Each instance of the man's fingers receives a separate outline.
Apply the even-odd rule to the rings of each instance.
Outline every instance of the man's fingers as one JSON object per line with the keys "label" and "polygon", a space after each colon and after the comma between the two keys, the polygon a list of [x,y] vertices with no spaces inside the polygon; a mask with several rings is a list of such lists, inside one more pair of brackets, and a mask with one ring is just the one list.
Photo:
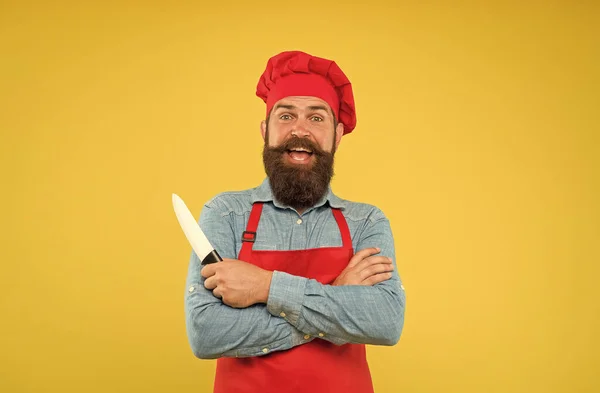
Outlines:
{"label": "man's fingers", "polygon": [[217,287],[217,280],[215,276],[210,276],[212,277],[207,278],[204,283],[204,287],[207,289],[212,290]]}
{"label": "man's fingers", "polygon": [[379,263],[371,265],[360,271],[360,277],[364,280],[368,279],[369,277],[383,273],[393,272],[393,266],[390,261],[387,263]]}
{"label": "man's fingers", "polygon": [[219,288],[218,287],[216,288],[212,291],[213,296],[214,296],[220,299],[222,298],[222,294]]}
{"label": "man's fingers", "polygon": [[216,272],[217,264],[207,264],[209,265],[206,265],[201,269],[200,273],[202,277],[207,278],[213,276]]}
{"label": "man's fingers", "polygon": [[367,285],[371,286],[387,280],[391,278],[393,273],[389,272],[384,272],[386,273],[381,273],[373,275],[372,275],[366,279],[361,282],[362,285]]}
{"label": "man's fingers", "polygon": [[212,291],[213,296],[214,296],[220,299],[222,298],[222,288],[218,286],[217,278],[214,276],[211,277],[205,280],[204,284],[205,288]]}
{"label": "man's fingers", "polygon": [[366,258],[372,255],[376,254],[380,252],[380,248],[367,248],[357,252],[351,259],[348,264],[348,268],[354,266]]}
{"label": "man's fingers", "polygon": [[357,264],[355,265],[355,269],[358,271],[362,271],[370,266],[378,264],[384,264],[392,266],[392,262],[390,258],[383,256],[371,256],[361,261]]}

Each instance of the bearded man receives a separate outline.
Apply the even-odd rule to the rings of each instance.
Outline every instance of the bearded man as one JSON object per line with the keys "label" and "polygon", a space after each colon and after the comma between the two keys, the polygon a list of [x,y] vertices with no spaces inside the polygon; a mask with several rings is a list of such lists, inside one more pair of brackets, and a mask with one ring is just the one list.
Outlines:
{"label": "bearded man", "polygon": [[220,193],[204,205],[199,222],[208,239],[222,257],[224,261],[203,266],[193,251],[186,283],[185,306],[187,333],[194,355],[203,359],[217,359],[214,393],[249,392],[371,393],[373,388],[364,345],[396,345],[404,325],[405,293],[396,268],[394,243],[389,221],[381,210],[371,205],[341,199],[332,192],[330,182],[333,175],[334,155],[343,137],[353,131],[356,124],[355,105],[350,81],[335,62],[298,51],[288,51],[272,57],[258,83],[257,94],[266,104],[266,119],[261,122],[261,133],[264,140],[263,159],[267,177],[258,187],[245,191]]}

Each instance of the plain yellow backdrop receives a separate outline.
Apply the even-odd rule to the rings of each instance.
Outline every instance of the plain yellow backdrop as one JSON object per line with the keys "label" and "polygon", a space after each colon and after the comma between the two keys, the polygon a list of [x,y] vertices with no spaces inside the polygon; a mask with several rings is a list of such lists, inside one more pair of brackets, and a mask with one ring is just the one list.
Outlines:
{"label": "plain yellow backdrop", "polygon": [[600,392],[599,223],[599,8],[596,2],[393,2],[370,1],[357,4],[306,0],[301,2],[165,1],[131,2],[2,2],[0,6],[0,110],[1,152],[0,392],[211,392],[215,362],[195,359],[186,340],[183,307],[185,277],[191,250],[172,212],[171,193],[179,194],[197,217],[204,202],[218,192],[256,187],[263,178],[259,124],[264,116],[264,104],[253,94],[268,57],[284,50],[298,49],[335,60],[353,81],[359,121],[355,132],[343,138],[336,160],[335,192],[343,198],[378,205],[390,218],[396,242],[398,267],[407,291],[406,325],[398,346],[367,348],[376,392],[548,392]]}

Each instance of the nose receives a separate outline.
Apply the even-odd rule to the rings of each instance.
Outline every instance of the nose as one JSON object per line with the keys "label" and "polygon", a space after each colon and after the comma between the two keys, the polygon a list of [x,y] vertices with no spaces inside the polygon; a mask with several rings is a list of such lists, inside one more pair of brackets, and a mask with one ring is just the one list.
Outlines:
{"label": "nose", "polygon": [[299,120],[294,126],[291,132],[292,136],[295,136],[300,138],[307,137],[310,135],[310,134],[308,130],[305,126],[303,122]]}

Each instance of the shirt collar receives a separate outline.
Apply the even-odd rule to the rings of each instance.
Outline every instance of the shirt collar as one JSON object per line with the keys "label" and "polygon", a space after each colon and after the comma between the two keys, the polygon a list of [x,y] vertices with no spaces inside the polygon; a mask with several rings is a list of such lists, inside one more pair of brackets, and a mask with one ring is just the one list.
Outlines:
{"label": "shirt collar", "polygon": [[[251,194],[252,203],[259,202],[273,202],[276,207],[283,208],[289,207],[280,204],[279,202],[274,199],[268,176],[266,177],[260,185],[254,189]],[[323,206],[328,202],[330,207],[335,208],[345,209],[347,205],[346,201],[343,200],[335,195],[332,191],[330,186],[328,186],[328,191],[315,205],[307,210]]]}

